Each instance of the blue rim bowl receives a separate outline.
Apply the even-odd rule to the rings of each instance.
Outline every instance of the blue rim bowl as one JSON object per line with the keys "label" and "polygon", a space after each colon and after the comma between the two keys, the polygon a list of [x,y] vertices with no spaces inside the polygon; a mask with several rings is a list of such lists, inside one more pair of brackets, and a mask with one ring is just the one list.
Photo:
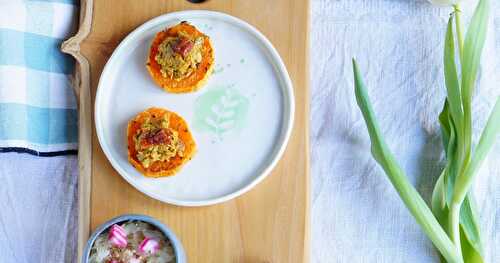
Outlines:
{"label": "blue rim bowl", "polygon": [[88,261],[93,243],[100,234],[105,231],[114,224],[120,223],[133,220],[134,221],[142,221],[150,224],[154,226],[164,234],[170,241],[172,245],[176,259],[175,263],[187,263],[185,253],[183,247],[181,243],[174,233],[165,225],[159,221],[149,216],[136,214],[126,214],[114,218],[104,223],[97,228],[93,233],[89,239],[84,250],[82,257],[82,263],[88,263]]}

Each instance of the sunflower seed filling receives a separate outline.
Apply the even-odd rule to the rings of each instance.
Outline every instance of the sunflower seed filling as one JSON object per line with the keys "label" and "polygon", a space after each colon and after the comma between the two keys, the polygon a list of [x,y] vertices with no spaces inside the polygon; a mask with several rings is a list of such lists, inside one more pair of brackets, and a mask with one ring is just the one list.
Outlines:
{"label": "sunflower seed filling", "polygon": [[155,119],[149,118],[142,124],[140,129],[138,129],[134,137],[135,148],[137,152],[137,158],[146,169],[153,163],[157,161],[167,161],[176,156],[176,155],[183,156],[184,146],[183,142],[179,138],[178,132],[170,128],[168,119],[170,115],[166,114],[163,118]]}
{"label": "sunflower seed filling", "polygon": [[177,37],[168,37],[158,46],[158,52],[155,57],[155,61],[160,65],[160,71],[163,77],[168,78],[176,79],[176,80],[188,77],[195,72],[202,59],[204,36],[193,38],[183,32],[179,32]]}

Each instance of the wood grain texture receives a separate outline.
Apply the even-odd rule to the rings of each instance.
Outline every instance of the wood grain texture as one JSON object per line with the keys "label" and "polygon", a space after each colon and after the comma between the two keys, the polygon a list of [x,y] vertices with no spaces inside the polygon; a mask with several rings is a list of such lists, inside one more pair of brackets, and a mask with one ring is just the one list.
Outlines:
{"label": "wood grain texture", "polygon": [[62,51],[71,55],[76,59],[75,75],[72,79],[72,85],[75,94],[78,107],[79,117],[79,141],[78,164],[79,169],[78,188],[78,206],[79,210],[78,217],[77,255],[78,261],[82,256],[83,250],[89,236],[90,220],[91,173],[92,140],[92,132],[93,128],[92,115],[92,101],[90,83],[90,68],[89,61],[80,53],[80,43],[87,37],[90,32],[91,26],[93,5],[92,1],[81,1],[80,8],[80,13],[79,30],[76,35],[64,42],[61,47]]}
{"label": "wood grain texture", "polygon": [[107,160],[98,143],[92,121],[92,161],[83,165],[90,165],[92,176],[90,210],[90,228],[94,229],[106,220],[125,213],[138,213],[150,215],[161,220],[174,230],[181,240],[186,250],[189,262],[308,262],[309,254],[309,180],[308,127],[309,119],[308,58],[309,0],[210,0],[202,4],[192,4],[182,0],[153,0],[147,1],[125,0],[95,0],[93,4],[92,29],[89,35],[81,44],[81,52],[90,62],[90,88],[93,103],[99,77],[104,65],[114,49],[123,38],[135,28],[149,19],[168,12],[190,9],[203,9],[221,11],[243,19],[258,28],[273,43],[284,60],[294,85],[296,100],[296,111],[294,129],[284,156],[271,174],[251,191],[236,199],[215,206],[196,208],[187,208],[168,205],[152,199],[137,191],[119,176]]}

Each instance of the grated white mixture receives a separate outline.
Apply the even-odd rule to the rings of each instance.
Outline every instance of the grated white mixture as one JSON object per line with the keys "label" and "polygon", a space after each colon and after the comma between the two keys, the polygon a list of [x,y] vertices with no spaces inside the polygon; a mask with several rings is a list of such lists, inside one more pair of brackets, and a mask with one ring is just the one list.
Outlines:
{"label": "grated white mixture", "polygon": [[[127,262],[142,263],[175,263],[175,257],[173,248],[169,240],[165,237],[163,233],[150,224],[140,221],[129,221],[120,225],[126,230],[128,245],[124,248],[114,247],[108,240],[109,229],[99,235],[92,246],[89,259],[89,263],[107,263],[113,261],[123,263]],[[159,250],[153,254],[142,254],[138,252],[139,245],[145,237],[152,238],[158,240],[160,244]]]}

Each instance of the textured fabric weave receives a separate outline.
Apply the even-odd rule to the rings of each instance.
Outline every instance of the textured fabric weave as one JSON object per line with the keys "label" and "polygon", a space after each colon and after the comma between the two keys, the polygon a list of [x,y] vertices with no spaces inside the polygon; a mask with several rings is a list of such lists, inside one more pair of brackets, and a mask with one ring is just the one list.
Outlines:
{"label": "textured fabric weave", "polygon": [[0,151],[26,151],[36,154],[48,155],[55,153],[66,152],[77,149],[77,114],[75,98],[68,79],[74,68],[74,60],[68,55],[62,53],[59,49],[63,40],[75,32],[78,9],[76,1],[36,1],[0,0]]}
{"label": "textured fabric weave", "polygon": [[[311,124],[312,172],[312,262],[356,263],[373,262],[409,263],[418,262],[439,262],[436,251],[400,199],[384,173],[371,156],[369,138],[366,127],[355,101],[351,58],[356,57],[365,80],[375,113],[389,147],[417,190],[429,201],[433,186],[444,164],[437,116],[442,108],[445,91],[443,76],[443,50],[445,27],[452,9],[435,7],[423,0],[312,0],[311,70],[312,81]],[[500,165],[500,138],[478,175],[474,189],[479,208],[487,262],[500,262]],[[492,10],[487,42],[483,55],[479,85],[473,101],[474,132],[476,141],[500,91],[500,1],[491,0]],[[462,1],[465,21],[470,19],[475,1]]]}
{"label": "textured fabric weave", "polygon": [[48,158],[16,153],[0,153],[0,180],[2,184],[0,188],[0,236],[0,262],[5,263],[68,263],[77,262],[76,253],[78,206],[77,190],[78,172],[77,156],[60,156]]}

